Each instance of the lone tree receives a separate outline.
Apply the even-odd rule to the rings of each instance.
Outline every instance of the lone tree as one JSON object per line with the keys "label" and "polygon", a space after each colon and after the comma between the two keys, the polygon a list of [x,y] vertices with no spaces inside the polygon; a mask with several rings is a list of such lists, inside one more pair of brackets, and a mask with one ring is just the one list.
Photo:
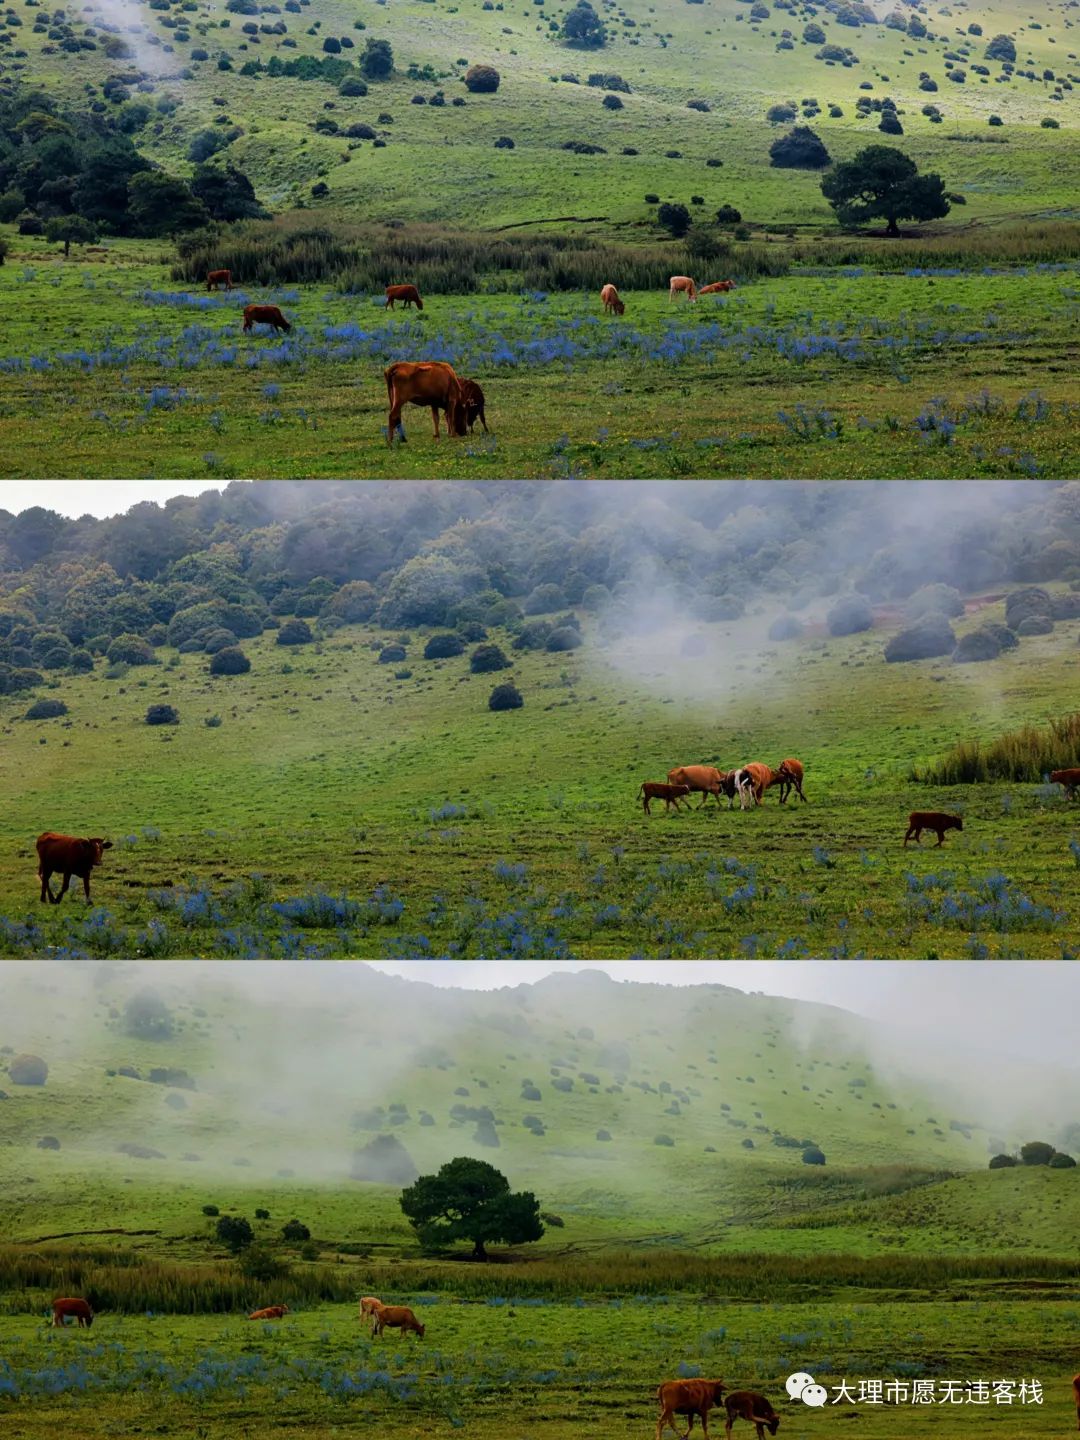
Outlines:
{"label": "lone tree", "polygon": [[436,1249],[464,1239],[473,1242],[473,1259],[487,1259],[486,1243],[518,1244],[540,1240],[545,1230],[539,1216],[539,1203],[531,1192],[512,1192],[505,1176],[489,1163],[467,1157],[458,1157],[443,1165],[437,1174],[423,1176],[401,1193],[400,1207],[425,1248]]}
{"label": "lone tree", "polygon": [[470,67],[466,72],[464,78],[464,84],[471,93],[493,93],[498,90],[501,78],[497,69],[492,66],[484,64],[478,64]]}
{"label": "lone tree", "polygon": [[657,218],[659,225],[676,238],[680,238],[686,235],[690,228],[692,222],[688,208],[684,205],[676,203],[665,202],[658,207]]}
{"label": "lone tree", "polygon": [[568,43],[584,48],[601,48],[606,44],[607,32],[597,13],[588,0],[580,0],[567,14],[562,27],[562,38]]}
{"label": "lone tree", "polygon": [[92,222],[79,215],[65,215],[52,218],[46,222],[46,239],[52,243],[62,243],[64,247],[64,257],[69,258],[71,243],[81,245],[97,243],[98,235],[97,228]]}
{"label": "lone tree", "polygon": [[862,226],[875,219],[886,219],[888,235],[898,236],[900,218],[920,222],[943,217],[949,213],[950,206],[941,177],[936,174],[919,175],[915,162],[894,147],[874,144],[859,152],[852,160],[838,164],[822,179],[821,190],[842,225]]}

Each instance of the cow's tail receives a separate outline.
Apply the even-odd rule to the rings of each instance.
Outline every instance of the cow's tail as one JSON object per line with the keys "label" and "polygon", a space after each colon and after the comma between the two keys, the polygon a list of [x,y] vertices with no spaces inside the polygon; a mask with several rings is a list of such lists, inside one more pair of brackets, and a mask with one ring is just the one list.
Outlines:
{"label": "cow's tail", "polygon": [[392,364],[386,368],[384,373],[387,389],[388,402],[393,405],[393,384],[395,365]]}

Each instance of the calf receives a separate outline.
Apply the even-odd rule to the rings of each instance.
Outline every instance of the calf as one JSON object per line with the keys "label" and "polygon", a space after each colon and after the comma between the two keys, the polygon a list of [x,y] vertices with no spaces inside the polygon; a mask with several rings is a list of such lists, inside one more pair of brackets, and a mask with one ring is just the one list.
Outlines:
{"label": "calf", "polygon": [[89,1304],[85,1299],[72,1297],[56,1298],[52,1303],[53,1317],[53,1327],[62,1327],[65,1322],[65,1317],[74,1316],[80,1328],[84,1327],[89,1328],[92,1324],[94,1316]]}
{"label": "calf", "polygon": [[[112,842],[99,838],[78,838],[46,831],[37,838],[36,847],[39,858],[38,875],[41,881],[40,902],[58,904],[68,889],[72,875],[83,880],[85,901],[90,902],[90,873],[93,868],[102,864],[103,851],[112,847]],[[53,896],[49,882],[54,872],[62,873],[63,879],[59,895]]]}
{"label": "calf", "polygon": [[724,1381],[717,1379],[694,1379],[663,1382],[658,1388],[656,1394],[661,1410],[657,1423],[656,1440],[661,1440],[663,1428],[669,1427],[679,1434],[674,1424],[674,1415],[681,1414],[689,1416],[688,1426],[682,1440],[686,1440],[692,1430],[695,1416],[700,1417],[705,1440],[708,1440],[708,1416],[710,1409],[723,1403]]}
{"label": "calf", "polygon": [[423,1338],[426,1326],[418,1321],[413,1311],[409,1307],[382,1305],[375,1313],[373,1331],[374,1336],[380,1336],[386,1327],[397,1328],[404,1334],[411,1331]]}
{"label": "calf", "polygon": [[643,809],[645,814],[651,814],[650,801],[654,799],[664,799],[666,810],[673,808],[679,810],[679,800],[690,794],[690,787],[685,784],[666,784],[659,782],[644,782],[640,787],[636,798],[643,797]]}
{"label": "calf", "polygon": [[806,798],[803,792],[802,783],[804,776],[804,768],[801,762],[794,758],[788,758],[781,761],[775,772],[779,779],[779,800],[781,804],[786,803],[787,795],[794,789],[798,794],[801,800],[806,804]]}
{"label": "calf", "polygon": [[1071,800],[1080,786],[1080,768],[1069,768],[1050,772],[1050,783],[1060,784],[1065,788],[1065,798]]}
{"label": "calf", "polygon": [[270,1320],[282,1318],[288,1311],[287,1305],[276,1305],[254,1311],[249,1314],[248,1318],[252,1320]]}
{"label": "calf", "polygon": [[911,812],[909,816],[908,830],[904,839],[904,847],[913,836],[918,845],[923,829],[932,830],[938,835],[937,844],[939,848],[943,843],[945,831],[952,829],[963,831],[962,817],[940,812]]}
{"label": "calf", "polygon": [[755,1425],[758,1440],[763,1440],[765,1427],[774,1437],[779,1427],[780,1417],[775,1411],[766,1397],[757,1392],[745,1391],[735,1391],[726,1396],[724,1403],[727,1414],[725,1429],[728,1440],[730,1439],[733,1424],[735,1420],[741,1418]]}

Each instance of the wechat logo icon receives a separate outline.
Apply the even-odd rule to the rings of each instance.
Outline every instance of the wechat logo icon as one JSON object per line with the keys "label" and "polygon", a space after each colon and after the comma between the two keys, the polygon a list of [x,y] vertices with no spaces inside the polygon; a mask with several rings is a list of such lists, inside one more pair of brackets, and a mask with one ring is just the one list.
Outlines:
{"label": "wechat logo icon", "polygon": [[825,1405],[828,1399],[828,1392],[826,1388],[815,1381],[813,1376],[805,1372],[795,1372],[786,1379],[786,1391],[792,1399],[800,1399],[809,1406],[817,1408]]}

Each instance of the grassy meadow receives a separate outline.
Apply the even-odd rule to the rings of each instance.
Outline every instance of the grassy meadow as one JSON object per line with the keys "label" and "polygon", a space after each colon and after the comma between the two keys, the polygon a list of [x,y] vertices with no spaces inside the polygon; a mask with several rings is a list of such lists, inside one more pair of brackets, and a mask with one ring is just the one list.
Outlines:
{"label": "grassy meadow", "polygon": [[[901,270],[884,274],[871,265],[804,265],[783,276],[747,279],[735,292],[672,305],[665,292],[629,292],[625,317],[605,317],[594,293],[541,293],[428,297],[424,311],[384,313],[381,295],[343,295],[319,284],[212,295],[170,279],[168,257],[145,242],[116,242],[104,253],[63,258],[40,240],[18,238],[0,276],[10,291],[9,321],[0,340],[0,473],[7,475],[150,476],[618,477],[799,475],[811,478],[1073,476],[1077,466],[1077,407],[1070,382],[1077,365],[1078,274],[1075,263],[986,265],[966,274],[926,253]],[[407,445],[386,446],[385,366],[397,359],[446,359],[484,385],[490,433],[434,442],[427,409],[406,407]],[[243,305],[254,301],[277,302],[294,324],[289,335],[240,334]]]}
{"label": "grassy meadow", "polygon": [[[881,647],[890,625],[840,640],[813,633],[784,644],[766,641],[767,614],[748,619],[698,627],[703,653],[686,655],[669,635],[602,646],[587,622],[585,646],[565,654],[512,651],[511,636],[491,631],[513,662],[496,676],[470,674],[468,659],[423,660],[423,634],[411,634],[403,663],[377,663],[387,633],[352,625],[310,647],[285,650],[266,635],[250,643],[251,674],[211,678],[205,657],[158,650],[162,665],[67,676],[50,683],[70,712],[59,720],[29,721],[18,695],[3,700],[0,945],[8,954],[277,956],[743,956],[1066,957],[1076,950],[1077,813],[1055,785],[916,785],[910,773],[953,745],[1067,712],[1075,702],[1075,620],[988,663],[961,667],[946,660],[885,664]],[[709,806],[644,816],[636,791],[678,764],[776,763],[791,754],[804,761],[808,802],[779,805],[775,789],[756,811]],[[53,908],[39,905],[33,838],[44,829],[112,838],[87,913],[80,894]],[[961,811],[965,827],[941,848],[901,844],[910,809]],[[511,677],[523,692],[524,708],[499,714],[486,708],[491,687]],[[144,714],[157,701],[177,707],[179,725],[146,726]],[[958,621],[959,631],[1000,615],[998,600]]]}

